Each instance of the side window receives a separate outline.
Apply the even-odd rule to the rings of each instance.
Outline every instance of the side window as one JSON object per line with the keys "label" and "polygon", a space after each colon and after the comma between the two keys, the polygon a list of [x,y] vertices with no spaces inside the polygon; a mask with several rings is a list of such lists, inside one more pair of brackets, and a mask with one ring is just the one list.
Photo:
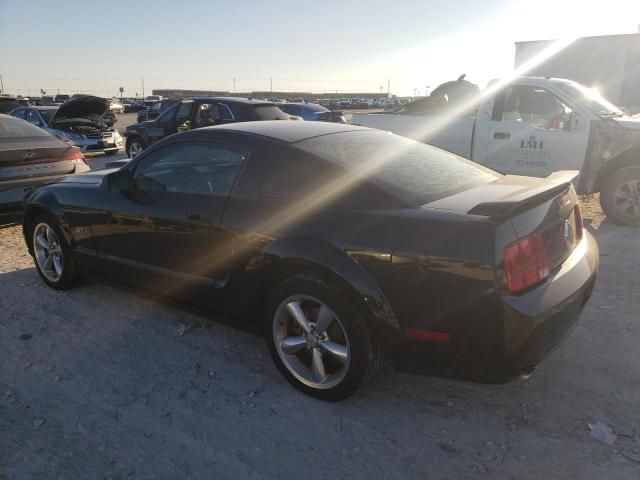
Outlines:
{"label": "side window", "polygon": [[18,109],[11,115],[13,116],[20,119],[24,119],[25,117],[25,113],[26,109],[25,109],[21,108],[23,109]]}
{"label": "side window", "polygon": [[227,105],[223,103],[219,103],[218,105],[218,109],[219,115],[221,120],[232,120],[235,118],[234,117],[228,105]]}
{"label": "side window", "polygon": [[221,119],[220,111],[217,104],[211,103],[202,103],[197,106],[194,121],[194,128],[198,128],[211,126],[215,125],[219,123]]}
{"label": "side window", "polygon": [[556,131],[569,129],[572,110],[553,94],[541,88],[526,86],[514,86],[506,89],[504,97],[504,103],[501,120],[526,123],[540,129]]}
{"label": "side window", "polygon": [[28,112],[27,113],[25,118],[27,122],[37,126],[41,126],[42,124],[41,120],[38,114],[35,110],[31,109],[26,111]]}
{"label": "side window", "polygon": [[213,143],[201,142],[173,144],[156,151],[143,158],[136,167],[134,174],[134,183],[137,190],[152,192],[166,192],[226,196],[230,193],[243,163],[249,154],[246,150]]}
{"label": "side window", "polygon": [[339,168],[329,162],[311,157],[301,155],[296,157],[282,157],[274,160],[261,188],[261,194],[266,197],[297,199],[310,195],[321,194],[323,188],[340,177],[341,173]]}

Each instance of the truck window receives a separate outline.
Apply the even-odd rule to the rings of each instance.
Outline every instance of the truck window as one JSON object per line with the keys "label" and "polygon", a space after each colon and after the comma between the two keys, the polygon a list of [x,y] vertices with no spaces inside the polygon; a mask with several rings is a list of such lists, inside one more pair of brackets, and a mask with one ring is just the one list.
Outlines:
{"label": "truck window", "polygon": [[527,123],[539,129],[556,131],[569,129],[572,110],[556,96],[544,89],[530,86],[513,86],[506,89],[504,96],[504,104],[500,120]]}

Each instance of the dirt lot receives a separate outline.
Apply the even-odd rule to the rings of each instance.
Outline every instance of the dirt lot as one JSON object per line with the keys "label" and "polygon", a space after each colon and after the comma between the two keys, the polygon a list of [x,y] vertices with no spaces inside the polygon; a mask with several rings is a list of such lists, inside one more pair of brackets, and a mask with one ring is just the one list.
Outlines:
{"label": "dirt lot", "polygon": [[[640,281],[640,231],[609,225],[594,206],[587,209],[601,249],[601,272],[593,297],[574,333],[527,382],[490,386],[397,373],[388,369],[356,397],[335,405],[310,399],[290,388],[274,368],[261,338],[210,321],[200,326],[202,318],[115,287],[94,283],[69,292],[56,292],[43,286],[24,247],[19,227],[0,229],[0,479],[61,479],[362,478],[639,479],[640,475]],[[617,437],[611,446],[591,436],[587,425],[598,422],[611,426]],[[185,325],[197,326],[182,335]]]}

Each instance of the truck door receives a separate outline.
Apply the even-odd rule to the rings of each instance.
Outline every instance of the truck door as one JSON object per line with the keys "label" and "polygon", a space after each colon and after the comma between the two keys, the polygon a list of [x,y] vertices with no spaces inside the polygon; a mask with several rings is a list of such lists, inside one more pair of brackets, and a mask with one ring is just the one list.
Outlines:
{"label": "truck door", "polygon": [[555,94],[543,88],[529,85],[511,85],[496,95],[493,109],[489,118],[479,120],[476,132],[477,140],[485,140],[476,144],[483,144],[473,159],[502,173],[509,174],[544,177],[555,171],[562,170],[580,169],[586,154],[588,134],[585,121],[577,121],[577,114]]}

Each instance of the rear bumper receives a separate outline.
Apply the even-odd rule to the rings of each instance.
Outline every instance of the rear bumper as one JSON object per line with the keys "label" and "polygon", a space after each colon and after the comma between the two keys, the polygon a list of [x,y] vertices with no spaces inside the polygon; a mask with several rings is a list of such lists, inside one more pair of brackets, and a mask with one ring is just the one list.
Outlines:
{"label": "rear bumper", "polygon": [[456,329],[450,332],[450,342],[438,345],[407,339],[402,341],[395,356],[396,364],[399,368],[417,373],[436,374],[492,383],[508,381],[531,373],[540,362],[564,340],[575,325],[586,303],[591,297],[599,265],[599,253],[597,244],[589,233],[585,231],[585,236],[563,265],[542,284],[522,295],[514,296],[496,293],[490,298],[477,303],[464,313],[464,320],[457,319],[451,323],[457,325]]}

